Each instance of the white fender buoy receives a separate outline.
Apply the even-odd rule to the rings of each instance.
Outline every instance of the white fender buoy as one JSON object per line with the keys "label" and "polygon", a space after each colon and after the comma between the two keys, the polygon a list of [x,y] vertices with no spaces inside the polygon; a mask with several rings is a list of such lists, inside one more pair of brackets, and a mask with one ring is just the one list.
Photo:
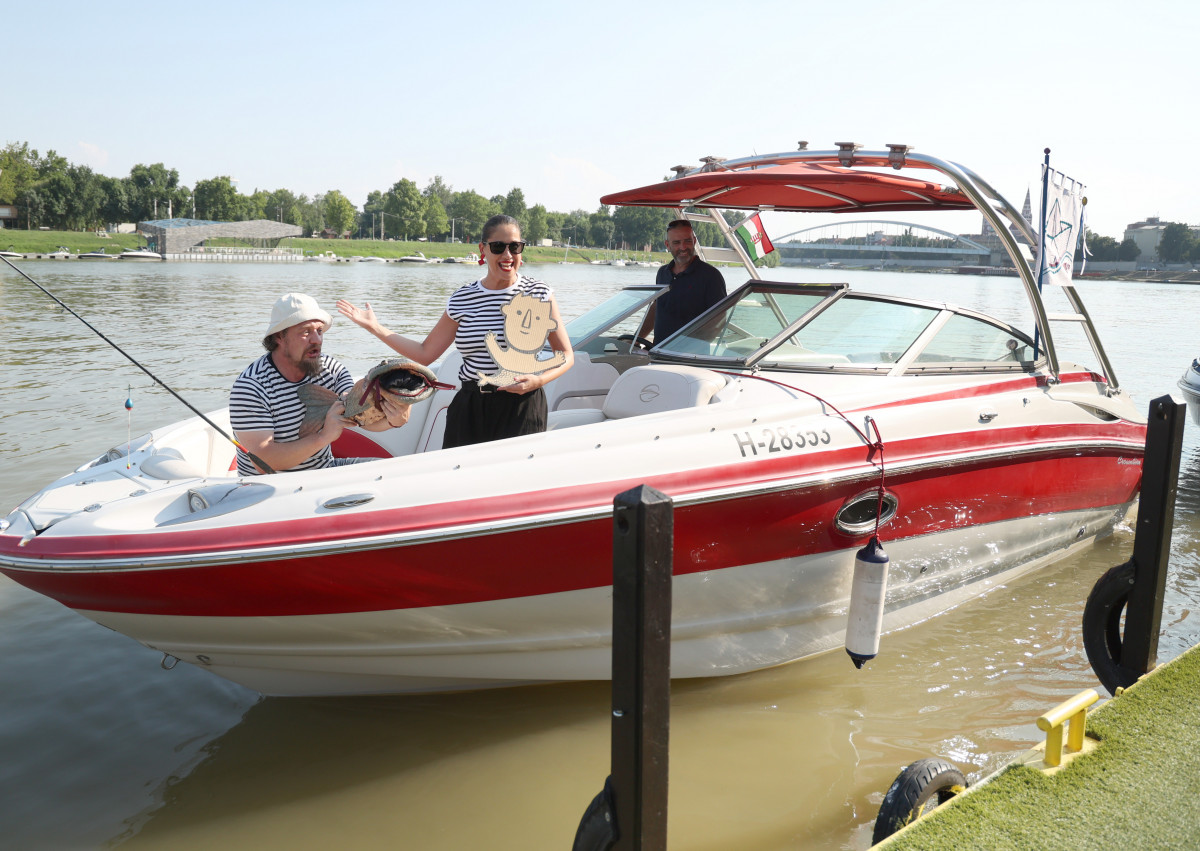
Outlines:
{"label": "white fender buoy", "polygon": [[850,601],[845,647],[857,669],[861,669],[864,663],[877,655],[883,617],[889,559],[875,535],[856,555]]}

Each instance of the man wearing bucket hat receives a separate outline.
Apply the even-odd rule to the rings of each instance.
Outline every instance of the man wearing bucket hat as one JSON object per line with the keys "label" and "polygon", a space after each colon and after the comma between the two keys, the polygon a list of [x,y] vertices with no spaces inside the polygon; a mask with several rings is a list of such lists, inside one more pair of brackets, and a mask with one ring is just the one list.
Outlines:
{"label": "man wearing bucket hat", "polygon": [[[345,417],[342,402],[332,404],[319,430],[301,437],[300,432],[306,409],[298,394],[301,387],[317,384],[341,396],[355,384],[347,368],[335,359],[322,353],[323,338],[333,319],[312,297],[299,293],[288,293],[275,301],[263,345],[268,352],[248,366],[234,382],[229,399],[230,422],[238,441],[277,472],[303,470],[340,465],[368,459],[334,459],[330,447],[346,426],[355,424]],[[363,428],[374,432],[401,426],[408,420],[410,408],[383,398],[380,405],[386,417]],[[261,472],[244,451],[236,452],[239,475],[255,475]]]}

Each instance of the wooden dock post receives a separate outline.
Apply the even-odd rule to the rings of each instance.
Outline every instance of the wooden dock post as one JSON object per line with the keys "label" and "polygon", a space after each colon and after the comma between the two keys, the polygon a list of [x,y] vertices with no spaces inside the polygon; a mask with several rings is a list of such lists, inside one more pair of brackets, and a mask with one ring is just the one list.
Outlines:
{"label": "wooden dock post", "polygon": [[666,851],[667,824],[669,716],[670,710],[670,645],[673,526],[673,504],[669,497],[643,484],[614,498],[613,565],[613,613],[611,763],[604,789],[592,802],[582,818],[573,847],[574,851]]}

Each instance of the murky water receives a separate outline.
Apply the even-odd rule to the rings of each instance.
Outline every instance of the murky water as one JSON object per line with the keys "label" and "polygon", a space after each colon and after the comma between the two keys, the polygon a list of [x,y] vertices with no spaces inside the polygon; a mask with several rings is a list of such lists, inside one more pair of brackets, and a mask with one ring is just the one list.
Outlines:
{"label": "murky water", "polygon": [[[184,664],[164,672],[160,656],[0,577],[0,847],[26,849],[102,848],[205,849],[216,847],[491,849],[569,848],[584,808],[602,784],[609,768],[608,684],[568,684],[457,695],[348,699],[267,699]],[[1097,683],[1082,653],[1078,622],[1094,579],[1130,556],[1133,535],[1127,529],[1098,547],[913,628],[885,637],[879,658],[858,672],[841,653],[740,677],[673,684],[669,835],[672,849],[865,849],[882,795],[904,763],[933,754],[952,760],[977,779],[1039,739],[1033,719],[1060,700]],[[451,290],[476,272],[467,266],[149,264],[117,267],[43,262],[21,267],[202,411],[223,406],[231,378],[257,354],[272,300],[284,291],[305,290],[329,307],[339,297],[372,302],[386,324],[416,335],[430,328]],[[183,405],[7,266],[0,275],[0,412],[0,514],[49,480],[127,438],[189,415]],[[1200,346],[1195,333],[1200,287],[1088,282],[1080,286],[1122,384],[1142,407],[1169,392]],[[1200,520],[1200,436],[1187,425],[1160,658],[1165,661],[1200,640]],[[802,276],[967,303],[986,292],[987,309],[1026,326],[1015,279],[813,271]],[[653,280],[653,269],[550,265],[531,269],[554,285],[566,318],[579,314],[621,285]],[[345,322],[336,322],[325,347],[360,373],[385,353],[372,338]]]}

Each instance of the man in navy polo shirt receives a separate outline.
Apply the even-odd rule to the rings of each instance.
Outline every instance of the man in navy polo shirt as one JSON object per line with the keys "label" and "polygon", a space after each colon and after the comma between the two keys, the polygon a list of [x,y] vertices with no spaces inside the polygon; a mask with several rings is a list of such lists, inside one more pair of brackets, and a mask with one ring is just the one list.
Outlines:
{"label": "man in navy polo shirt", "polygon": [[726,287],[723,277],[719,270],[699,258],[696,253],[696,239],[690,222],[681,219],[672,221],[667,227],[665,243],[667,249],[674,259],[658,269],[656,284],[669,289],[652,304],[643,325],[646,329],[653,323],[653,342],[658,343],[726,296]]}

